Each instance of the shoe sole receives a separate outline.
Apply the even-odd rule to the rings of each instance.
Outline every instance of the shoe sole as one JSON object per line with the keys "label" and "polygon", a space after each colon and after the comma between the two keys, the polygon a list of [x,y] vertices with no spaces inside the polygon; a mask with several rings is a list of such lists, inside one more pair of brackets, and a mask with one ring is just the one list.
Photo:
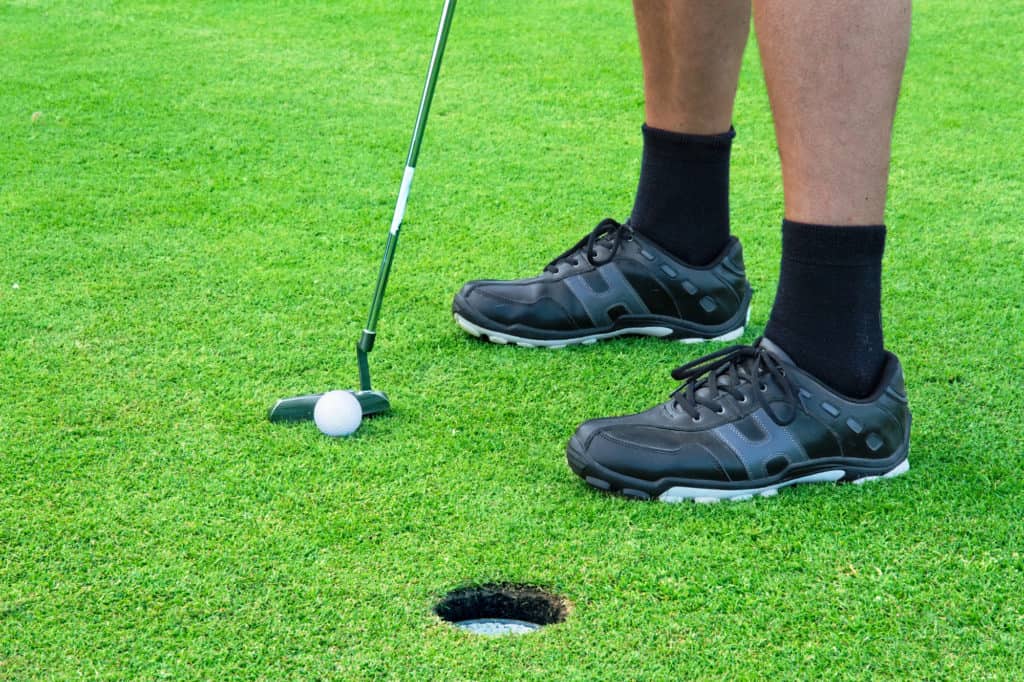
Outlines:
{"label": "shoe sole", "polygon": [[[679,332],[669,327],[652,326],[628,327],[607,332],[591,334],[567,339],[540,339],[520,337],[480,326],[466,319],[458,313],[453,313],[456,323],[469,334],[480,339],[501,345],[513,345],[529,348],[562,348],[572,345],[588,345],[603,340],[626,336],[646,336],[663,338]],[[714,337],[687,337],[672,339],[683,343],[720,342],[731,341],[739,338],[745,333],[745,325],[749,323],[750,309],[748,304],[745,324],[735,329]]]}
{"label": "shoe sole", "polygon": [[571,441],[567,451],[567,459],[571,469],[589,485],[595,489],[639,500],[655,500],[668,503],[678,503],[690,501],[701,504],[715,503],[725,500],[737,502],[750,500],[756,497],[773,497],[783,488],[802,484],[847,482],[857,485],[901,476],[910,470],[909,458],[905,457],[889,469],[880,473],[865,474],[842,467],[837,467],[776,482],[770,485],[739,489],[726,489],[707,487],[673,486],[656,495],[637,488],[631,488],[594,475],[599,467],[575,450]]}

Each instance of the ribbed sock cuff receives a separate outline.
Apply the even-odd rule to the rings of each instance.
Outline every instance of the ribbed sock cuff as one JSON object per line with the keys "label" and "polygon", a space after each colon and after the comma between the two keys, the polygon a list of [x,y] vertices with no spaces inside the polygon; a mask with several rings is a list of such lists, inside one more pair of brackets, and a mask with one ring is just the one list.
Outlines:
{"label": "ribbed sock cuff", "polygon": [[858,266],[869,265],[879,262],[884,252],[886,229],[885,225],[835,226],[811,224],[787,220],[782,223],[782,253],[784,259],[816,264],[840,266]]}
{"label": "ribbed sock cuff", "polygon": [[728,152],[735,137],[735,130],[732,126],[726,133],[707,135],[702,135],[674,132],[652,127],[645,124],[641,127],[646,150],[657,153],[664,153],[683,158],[688,161],[719,161],[723,159],[722,152]]}

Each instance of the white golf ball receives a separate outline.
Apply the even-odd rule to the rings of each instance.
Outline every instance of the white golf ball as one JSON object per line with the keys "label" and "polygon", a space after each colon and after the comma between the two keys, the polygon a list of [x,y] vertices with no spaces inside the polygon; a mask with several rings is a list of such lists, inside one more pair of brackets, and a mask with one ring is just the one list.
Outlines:
{"label": "white golf ball", "polygon": [[348,435],[354,432],[360,425],[362,418],[362,409],[360,403],[352,392],[338,390],[325,393],[319,399],[314,408],[314,421],[321,432],[328,436],[335,437]]}

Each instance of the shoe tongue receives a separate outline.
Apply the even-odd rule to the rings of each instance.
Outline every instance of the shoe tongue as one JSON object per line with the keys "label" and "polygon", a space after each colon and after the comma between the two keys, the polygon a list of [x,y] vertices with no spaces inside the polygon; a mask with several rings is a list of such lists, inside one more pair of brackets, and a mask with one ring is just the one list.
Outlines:
{"label": "shoe tongue", "polygon": [[782,361],[787,364],[796,366],[796,364],[789,355],[776,344],[766,337],[761,337],[756,346],[765,349]]}
{"label": "shoe tongue", "polygon": [[[710,376],[701,380],[701,385],[696,391],[696,395],[702,398],[707,398],[711,396],[712,392],[711,384],[714,383],[716,392],[724,385],[732,385],[729,375],[721,369],[715,371],[715,376]],[[740,383],[750,380],[744,369],[739,369],[739,379]]]}
{"label": "shoe tongue", "polygon": [[[611,251],[611,246],[608,237],[604,236],[594,244],[594,256],[599,260],[604,260]],[[582,250],[584,256],[587,255],[585,245]]]}

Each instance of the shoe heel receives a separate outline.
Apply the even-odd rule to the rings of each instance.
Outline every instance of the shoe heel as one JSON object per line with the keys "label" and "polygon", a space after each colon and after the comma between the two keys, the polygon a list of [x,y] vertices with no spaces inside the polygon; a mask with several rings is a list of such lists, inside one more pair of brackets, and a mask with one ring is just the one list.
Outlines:
{"label": "shoe heel", "polygon": [[707,338],[692,337],[679,339],[679,342],[685,344],[691,344],[707,342],[721,342],[732,341],[742,337],[745,332],[745,327],[749,323],[751,312],[751,308],[748,302],[744,325],[718,336]]}
{"label": "shoe heel", "polygon": [[877,475],[866,476],[852,480],[852,484],[859,485],[869,482],[885,479],[894,478],[902,475],[908,472],[910,468],[909,462],[909,458],[906,458],[894,467],[894,468],[883,474]]}

